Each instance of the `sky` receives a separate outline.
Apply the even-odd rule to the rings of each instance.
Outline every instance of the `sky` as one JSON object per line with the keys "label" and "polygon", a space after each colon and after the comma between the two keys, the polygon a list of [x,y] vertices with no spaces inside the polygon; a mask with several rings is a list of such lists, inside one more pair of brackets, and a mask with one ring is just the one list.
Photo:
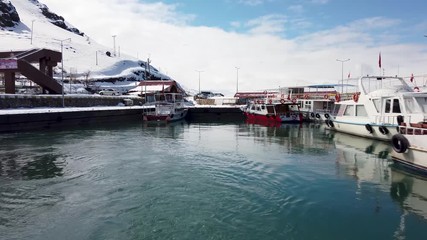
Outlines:
{"label": "sky", "polygon": [[[407,77],[414,74],[418,83],[423,84],[427,79],[427,36],[427,19],[425,15],[427,4],[425,0],[270,0],[78,0],[69,1],[40,0],[54,12],[62,16],[70,23],[99,43],[112,48],[114,43],[121,53],[144,60],[150,59],[152,64],[188,88],[233,93],[237,91],[251,91],[269,89],[286,86],[326,83],[337,83],[343,78],[383,74]],[[378,59],[381,52],[382,69],[378,65]]]}

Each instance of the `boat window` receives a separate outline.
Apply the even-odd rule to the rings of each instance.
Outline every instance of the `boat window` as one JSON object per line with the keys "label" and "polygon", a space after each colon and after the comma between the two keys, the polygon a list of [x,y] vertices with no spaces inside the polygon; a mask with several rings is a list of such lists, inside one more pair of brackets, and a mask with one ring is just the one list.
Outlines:
{"label": "boat window", "polygon": [[257,106],[256,109],[258,111],[260,111],[261,110],[259,106]]}
{"label": "boat window", "polygon": [[288,105],[280,104],[279,105],[275,105],[276,113],[285,113],[289,112],[289,107]]}
{"label": "boat window", "polygon": [[423,113],[427,112],[427,97],[423,96],[419,97],[415,97],[415,100],[416,102],[413,101],[413,98],[409,98],[405,99],[405,105],[408,112],[410,111],[412,113],[419,113],[423,112]]}
{"label": "boat window", "polygon": [[255,106],[253,104],[251,107],[251,110],[255,110]]}
{"label": "boat window", "polygon": [[261,108],[263,110],[265,110],[265,105],[262,105]]}
{"label": "boat window", "polygon": [[345,110],[343,115],[346,116],[354,116],[354,105],[347,105],[346,109]]}
{"label": "boat window", "polygon": [[367,113],[367,112],[364,105],[356,105],[356,116],[368,116]]}
{"label": "boat window", "polygon": [[332,115],[335,116],[342,116],[344,111],[345,105],[337,104],[335,104],[333,108],[333,110]]}
{"label": "boat window", "polygon": [[386,99],[385,102],[385,113],[390,113],[391,107],[391,99]]}
{"label": "boat window", "polygon": [[401,107],[400,109],[399,99],[394,99],[393,102],[393,113],[401,113]]}
{"label": "boat window", "polygon": [[270,105],[268,106],[267,107],[267,112],[270,114],[275,114],[274,109],[274,107]]}
{"label": "boat window", "polygon": [[371,100],[373,101],[375,108],[377,112],[378,114],[381,108],[380,101],[380,100],[381,99],[375,99]]}

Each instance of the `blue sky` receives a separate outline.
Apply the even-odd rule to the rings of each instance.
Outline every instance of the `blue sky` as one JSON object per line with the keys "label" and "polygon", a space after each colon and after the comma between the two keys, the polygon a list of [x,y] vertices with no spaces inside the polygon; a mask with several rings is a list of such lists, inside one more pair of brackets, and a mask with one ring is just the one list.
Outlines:
{"label": "blue sky", "polygon": [[[69,1],[39,0],[96,41],[106,46],[112,46],[112,35],[116,35],[116,43],[124,54],[142,59],[150,58],[153,65],[191,89],[198,89],[198,70],[202,71],[202,89],[232,93],[238,81],[241,91],[271,89],[280,86],[320,83],[335,83],[341,80],[341,75],[356,77],[363,75],[397,75],[408,78],[412,74],[416,75],[417,84],[427,84],[427,37],[427,1],[423,0],[212,0],[78,0]],[[337,59],[352,59],[344,64],[344,75],[341,71],[341,64]],[[382,68],[378,69],[378,55],[380,51],[382,56]],[[239,79],[236,79],[236,67],[239,67]]]}
{"label": "blue sky", "polygon": [[[343,25],[362,19],[379,17],[385,19],[394,20],[401,29],[374,29],[382,33],[386,31],[395,31],[402,34],[401,39],[416,42],[424,42],[423,35],[427,33],[427,2],[423,0],[411,0],[407,1],[397,0],[186,0],[182,1],[172,0],[161,1],[174,6],[176,11],[189,16],[188,24],[198,26],[218,27],[228,31],[246,32],[256,24],[253,20],[268,16],[270,21],[275,24],[277,30],[276,34],[288,38],[294,38],[312,32],[320,31]],[[142,2],[159,2],[154,0]]]}

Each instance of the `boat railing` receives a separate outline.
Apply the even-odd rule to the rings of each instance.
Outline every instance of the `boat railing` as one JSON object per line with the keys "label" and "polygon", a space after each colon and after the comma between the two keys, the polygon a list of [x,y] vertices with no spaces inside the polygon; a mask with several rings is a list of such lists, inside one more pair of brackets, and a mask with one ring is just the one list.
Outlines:
{"label": "boat railing", "polygon": [[427,123],[409,123],[409,127],[407,123],[403,122],[399,127],[399,133],[407,135],[427,135]]}
{"label": "boat railing", "polygon": [[[398,119],[397,121],[398,116],[388,116],[376,115],[375,117],[375,121],[373,122],[380,124],[398,125]],[[411,116],[405,116],[405,120],[408,120],[406,121],[411,122]]]}
{"label": "boat railing", "polygon": [[377,115],[379,116],[375,116],[375,123],[384,124],[393,124],[391,125],[397,124],[397,117],[395,116],[385,116]]}

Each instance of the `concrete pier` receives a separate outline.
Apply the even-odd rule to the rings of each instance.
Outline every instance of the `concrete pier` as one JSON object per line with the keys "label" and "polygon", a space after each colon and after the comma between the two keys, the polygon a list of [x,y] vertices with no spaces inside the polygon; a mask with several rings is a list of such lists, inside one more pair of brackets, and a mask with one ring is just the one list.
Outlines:
{"label": "concrete pier", "polygon": [[[84,126],[110,122],[119,124],[124,121],[142,121],[143,106],[105,106],[107,107],[55,108],[37,108],[0,110],[0,132],[12,132],[49,129],[58,129],[76,126]],[[239,107],[196,106],[198,107],[190,107],[186,120],[190,122],[235,122],[244,120],[244,116]]]}

